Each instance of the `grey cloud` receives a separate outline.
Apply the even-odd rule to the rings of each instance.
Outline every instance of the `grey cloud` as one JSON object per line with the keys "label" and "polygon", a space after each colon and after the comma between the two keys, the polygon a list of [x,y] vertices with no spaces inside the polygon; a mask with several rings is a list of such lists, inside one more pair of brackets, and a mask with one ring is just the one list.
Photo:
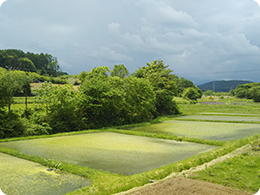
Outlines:
{"label": "grey cloud", "polygon": [[[175,1],[165,0],[143,0],[137,1],[127,0],[123,1],[117,0],[98,0],[94,1],[86,0],[76,0],[72,1],[64,0],[7,0],[0,8],[0,30],[1,34],[0,45],[1,49],[15,48],[27,51],[49,53],[58,58],[62,69],[72,74],[78,74],[82,71],[101,65],[107,65],[111,67],[115,64],[124,64],[131,72],[151,61],[160,58],[173,69],[178,76],[190,79],[196,83],[218,79],[247,79],[259,81],[257,72],[235,73],[235,70],[257,69],[260,62],[260,38],[260,7],[252,0],[213,0],[209,1],[205,0],[179,0]],[[233,71],[234,73],[212,74],[206,74],[200,75],[201,72],[224,72]]]}

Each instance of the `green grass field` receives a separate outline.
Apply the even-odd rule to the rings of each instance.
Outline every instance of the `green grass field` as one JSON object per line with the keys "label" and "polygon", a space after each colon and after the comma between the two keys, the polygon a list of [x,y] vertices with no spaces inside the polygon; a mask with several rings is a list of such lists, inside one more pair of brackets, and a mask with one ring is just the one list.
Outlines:
{"label": "green grass field", "polygon": [[5,147],[17,150],[24,153],[57,160],[106,171],[128,175],[147,171],[188,158],[197,154],[211,150],[217,147],[200,144],[185,142],[179,142],[171,140],[166,140],[129,135],[113,133],[107,133],[96,133],[86,134],[40,139],[19,141],[0,143],[0,147]]}
{"label": "green grass field", "polygon": [[0,176],[0,187],[2,191],[6,194],[11,195],[19,195],[23,194],[30,195],[60,195],[71,192],[86,186],[90,184],[88,179],[71,174],[66,173],[62,173],[58,171],[47,171],[48,167],[43,166],[39,164],[24,160],[1,153],[0,154]]}
{"label": "green grass field", "polygon": [[191,178],[198,179],[206,181],[220,184],[226,186],[236,188],[243,190],[252,191],[257,192],[260,188],[260,142],[257,143],[259,144],[255,144],[252,149],[249,149],[242,154],[231,159],[229,159],[223,162],[210,167],[203,171],[198,172],[192,175]]}

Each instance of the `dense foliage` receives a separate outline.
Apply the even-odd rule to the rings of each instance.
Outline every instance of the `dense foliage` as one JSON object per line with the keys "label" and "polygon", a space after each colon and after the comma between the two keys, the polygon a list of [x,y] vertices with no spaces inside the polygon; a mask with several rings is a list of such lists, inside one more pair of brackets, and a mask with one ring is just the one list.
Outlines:
{"label": "dense foliage", "polygon": [[[2,113],[0,120],[0,138],[57,133],[105,127],[137,123],[147,121],[163,115],[171,115],[180,113],[177,105],[173,99],[174,96],[182,96],[191,100],[195,100],[201,96],[201,91],[190,81],[183,78],[179,79],[161,60],[156,60],[136,70],[131,76],[124,65],[115,65],[112,71],[107,66],[94,68],[90,71],[83,71],[78,77],[82,83],[75,91],[73,86],[68,84],[63,85],[54,85],[50,82],[67,83],[66,75],[61,78],[57,78],[42,76],[36,73],[12,70],[7,70],[0,67],[0,109]],[[11,107],[13,102],[13,98],[16,94],[25,95],[31,95],[30,83],[36,80],[40,82],[44,81],[36,91],[34,91],[36,103],[33,107],[26,108],[22,113],[18,114],[13,113]]]}
{"label": "dense foliage", "polygon": [[62,71],[58,63],[57,58],[56,58],[49,54],[42,54],[44,53],[38,54],[31,53],[29,52],[25,53],[21,50],[12,49],[9,49],[5,50],[0,50],[0,67],[11,69],[21,70],[29,72],[36,72],[42,75],[59,76],[59,75],[68,74],[63,72]]}
{"label": "dense foliage", "polygon": [[253,99],[254,102],[260,102],[260,83],[248,83],[250,84],[246,84],[237,86],[233,93],[236,97],[241,98]]}

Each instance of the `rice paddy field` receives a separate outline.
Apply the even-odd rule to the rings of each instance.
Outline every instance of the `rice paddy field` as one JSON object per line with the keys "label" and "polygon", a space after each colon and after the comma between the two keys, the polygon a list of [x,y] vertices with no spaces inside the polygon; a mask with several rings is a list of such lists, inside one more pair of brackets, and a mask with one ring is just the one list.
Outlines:
{"label": "rice paddy field", "polygon": [[101,170],[120,174],[129,175],[148,171],[169,164],[185,159],[200,153],[214,149],[217,147],[200,144],[185,142],[180,142],[172,140],[167,140],[129,135],[106,132],[101,133],[95,133],[49,138],[0,143],[0,147],[4,147],[14,149],[24,153],[39,156],[43,158],[48,158]]}
{"label": "rice paddy field", "polygon": [[60,195],[72,192],[83,187],[90,185],[90,181],[86,178],[71,174],[61,172],[49,169],[46,167],[36,163],[25,160],[1,153],[0,154],[0,185],[1,189],[5,194],[12,195],[19,195],[24,194],[28,195],[32,194],[43,195]]}
{"label": "rice paddy field", "polygon": [[[225,141],[230,141],[239,139],[255,135],[260,133],[260,124],[254,124],[232,123],[217,122],[185,121],[178,121],[179,117],[174,120],[168,120],[158,124],[155,124],[133,128],[130,130],[139,131],[146,131],[158,133],[164,133],[176,135],[182,137],[181,136],[198,138],[210,140]],[[185,117],[180,117],[180,120],[184,118],[201,120],[204,116],[189,116]],[[220,117],[210,116],[211,120],[216,120]],[[235,120],[235,116],[234,118],[233,120]]]}
{"label": "rice paddy field", "polygon": [[[0,189],[8,195],[25,194],[76,194],[113,194],[146,184],[151,181],[163,179],[174,172],[179,172],[204,163],[226,154],[246,144],[260,140],[260,105],[247,102],[242,104],[201,105],[183,104],[178,105],[183,114],[179,116],[170,116],[156,122],[150,122],[143,124],[99,130],[66,133],[57,135],[43,136],[4,140],[0,140]],[[256,192],[260,185],[259,176],[259,172],[238,171],[245,165],[244,161],[236,165],[237,172],[241,172],[240,180],[233,181],[232,170],[228,170],[229,162],[237,162],[235,158],[226,163],[220,164],[202,173],[195,174],[194,178],[218,183],[236,188]],[[247,168],[258,169],[259,150],[239,158],[248,161]],[[22,109],[23,99],[17,98],[13,108]],[[217,169],[229,174],[223,176],[226,180],[218,176]],[[200,139],[199,144],[191,139],[183,141],[182,137]],[[29,106],[33,106],[33,100],[31,96]],[[220,141],[218,142],[212,142],[210,146],[207,140]],[[244,184],[238,186],[239,182]],[[249,187],[245,186],[250,183]]]}

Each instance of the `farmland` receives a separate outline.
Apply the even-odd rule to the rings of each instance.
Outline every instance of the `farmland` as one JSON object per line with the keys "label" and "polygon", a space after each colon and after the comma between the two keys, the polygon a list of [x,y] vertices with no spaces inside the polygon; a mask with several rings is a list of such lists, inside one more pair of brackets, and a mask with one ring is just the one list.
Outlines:
{"label": "farmland", "polygon": [[[194,173],[191,177],[197,179],[220,184],[253,193],[259,188],[258,163],[259,151],[257,147],[257,142],[259,138],[259,123],[260,105],[252,102],[245,105],[235,105],[227,104],[221,105],[179,104],[180,110],[184,113],[180,116],[166,116],[147,123],[99,129],[40,136],[13,138],[0,140],[0,155],[5,168],[11,163],[19,162],[22,166],[12,165],[18,169],[4,169],[10,177],[6,177],[6,182],[0,181],[0,187],[6,194],[13,192],[14,187],[1,187],[7,186],[7,181],[13,181],[13,175],[22,169],[21,175],[25,178],[34,180],[43,183],[43,188],[36,184],[30,187],[22,181],[19,187],[19,192],[25,189],[41,189],[46,187],[41,179],[47,182],[47,186],[53,187],[48,182],[55,183],[53,175],[58,175],[62,185],[57,188],[61,192],[48,191],[48,194],[64,194],[82,188],[70,194],[113,194],[146,184],[152,181],[158,181],[173,173],[178,173],[208,162],[231,152],[251,142],[254,150],[249,149],[242,154],[223,162],[210,167],[203,172]],[[73,176],[80,178],[75,178],[77,185],[69,191],[63,186],[74,186],[69,178]],[[23,105],[21,99],[17,98],[13,107],[19,111],[19,105]],[[29,106],[33,106],[34,100],[31,96]],[[45,170],[49,168],[55,168],[55,171],[49,172]],[[249,168],[242,170],[243,165]],[[47,194],[42,191],[37,194]],[[233,167],[234,162],[239,162]],[[42,175],[38,178],[34,175]],[[29,194],[35,194],[32,190]],[[70,175],[66,177],[65,173]]]}

